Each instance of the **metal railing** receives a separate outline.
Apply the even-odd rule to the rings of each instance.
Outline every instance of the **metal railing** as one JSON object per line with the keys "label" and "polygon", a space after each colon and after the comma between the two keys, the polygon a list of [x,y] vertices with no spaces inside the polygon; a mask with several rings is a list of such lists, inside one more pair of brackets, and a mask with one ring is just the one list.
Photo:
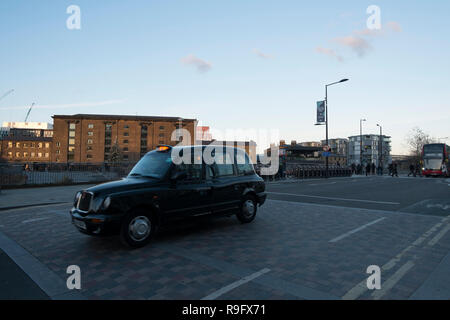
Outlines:
{"label": "metal railing", "polygon": [[[293,165],[287,166],[286,171],[278,170],[277,174],[273,175],[261,175],[261,166],[255,166],[256,172],[262,177],[266,180],[276,180],[288,178],[293,179],[301,179],[322,178],[326,178],[326,166],[317,164],[309,165],[300,165]],[[343,167],[335,165],[329,165],[328,177],[344,177],[351,176],[352,172],[351,168],[347,167]]]}
{"label": "metal railing", "polygon": [[116,180],[126,176],[134,165],[134,163],[100,164],[72,164],[50,163],[34,163],[29,165],[19,164],[0,164],[0,186],[5,187],[31,185],[62,185],[88,183],[96,183]]}

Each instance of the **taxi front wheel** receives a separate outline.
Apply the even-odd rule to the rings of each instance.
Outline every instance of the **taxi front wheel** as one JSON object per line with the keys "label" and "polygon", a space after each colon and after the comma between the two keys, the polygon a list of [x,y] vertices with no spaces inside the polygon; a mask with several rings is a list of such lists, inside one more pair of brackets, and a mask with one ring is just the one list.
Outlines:
{"label": "taxi front wheel", "polygon": [[131,247],[137,248],[142,247],[148,244],[153,237],[156,232],[156,225],[153,220],[152,216],[148,214],[140,212],[134,212],[136,213],[131,213],[126,216],[122,223],[121,230],[121,239],[123,243]]}
{"label": "taxi front wheel", "polygon": [[245,196],[241,204],[240,209],[237,215],[238,220],[242,223],[249,223],[253,221],[256,215],[257,209],[257,203],[256,198],[252,195],[249,195]]}

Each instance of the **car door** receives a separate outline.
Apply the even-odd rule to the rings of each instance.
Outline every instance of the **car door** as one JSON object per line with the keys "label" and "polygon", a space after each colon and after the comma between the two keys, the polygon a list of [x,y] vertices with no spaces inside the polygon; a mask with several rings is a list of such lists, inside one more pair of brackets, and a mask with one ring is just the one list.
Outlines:
{"label": "car door", "polygon": [[184,163],[173,166],[171,174],[173,176],[178,173],[185,172],[185,178],[172,181],[169,190],[169,197],[167,200],[166,212],[169,220],[174,219],[207,214],[211,213],[211,203],[212,199],[211,190],[211,185],[206,185],[204,177],[204,169],[202,164],[189,164]]}
{"label": "car door", "polygon": [[217,161],[213,164],[214,172],[214,176],[212,180],[212,206],[213,212],[217,212],[226,211],[238,208],[240,204],[240,198],[238,180],[236,173],[236,168],[234,164],[234,154],[227,149],[223,154],[223,161]]}

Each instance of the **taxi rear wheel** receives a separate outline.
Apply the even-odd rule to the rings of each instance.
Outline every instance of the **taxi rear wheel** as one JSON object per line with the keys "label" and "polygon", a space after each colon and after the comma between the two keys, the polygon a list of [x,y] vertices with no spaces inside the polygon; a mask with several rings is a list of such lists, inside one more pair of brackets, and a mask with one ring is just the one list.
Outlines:
{"label": "taxi rear wheel", "polygon": [[121,239],[124,244],[131,247],[138,248],[142,247],[146,245],[151,241],[154,236],[156,232],[156,224],[154,220],[151,215],[146,213],[140,212],[134,212],[127,215],[124,219],[122,223],[121,230]]}
{"label": "taxi rear wheel", "polygon": [[248,196],[245,196],[242,202],[240,207],[240,211],[237,213],[237,217],[240,222],[243,223],[249,223],[253,221],[255,219],[257,210],[257,202],[255,197],[251,195],[246,195]]}

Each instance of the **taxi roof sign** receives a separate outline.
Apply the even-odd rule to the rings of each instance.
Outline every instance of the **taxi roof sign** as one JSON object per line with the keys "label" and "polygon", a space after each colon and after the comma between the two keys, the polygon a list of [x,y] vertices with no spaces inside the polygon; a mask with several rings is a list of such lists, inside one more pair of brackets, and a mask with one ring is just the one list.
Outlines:
{"label": "taxi roof sign", "polygon": [[158,146],[157,146],[156,150],[159,152],[164,152],[168,151],[172,149],[172,147],[167,145],[160,145]]}

